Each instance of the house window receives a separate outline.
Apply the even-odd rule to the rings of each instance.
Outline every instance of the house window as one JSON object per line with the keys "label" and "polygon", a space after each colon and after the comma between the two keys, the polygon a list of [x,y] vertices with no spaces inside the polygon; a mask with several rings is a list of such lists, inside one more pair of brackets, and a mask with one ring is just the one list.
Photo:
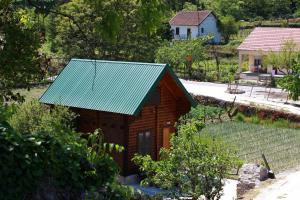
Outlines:
{"label": "house window", "polygon": [[180,30],[179,27],[176,27],[176,29],[175,34],[178,35],[179,35]]}
{"label": "house window", "polygon": [[144,132],[139,132],[137,136],[138,138],[137,137],[138,143],[138,153],[142,155],[151,155],[151,148],[152,142],[151,135],[150,131],[142,131]]}
{"label": "house window", "polygon": [[201,28],[201,33],[204,33],[204,28]]}

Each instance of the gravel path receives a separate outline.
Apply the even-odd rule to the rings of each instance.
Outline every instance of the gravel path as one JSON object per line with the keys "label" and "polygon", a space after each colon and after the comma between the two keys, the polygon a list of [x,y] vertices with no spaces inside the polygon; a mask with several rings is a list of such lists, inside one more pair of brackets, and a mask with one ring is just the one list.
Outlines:
{"label": "gravel path", "polygon": [[280,199],[289,200],[296,200],[300,199],[300,188],[299,190],[300,182],[300,171],[295,171],[291,172],[286,172],[279,175],[277,177],[276,181],[270,185],[263,188],[259,190],[259,194],[253,199],[255,200],[276,200]]}
{"label": "gravel path", "polygon": [[[290,104],[285,104],[287,93],[282,91],[281,89],[273,88],[272,87],[270,95],[268,100],[267,98],[268,90],[264,87],[254,87],[251,96],[250,95],[252,87],[250,86],[240,86],[237,88],[245,91],[245,94],[230,94],[225,92],[227,88],[227,84],[221,84],[206,82],[188,81],[181,79],[181,81],[187,90],[194,95],[198,95],[212,97],[226,101],[232,102],[236,95],[236,102],[247,105],[254,104],[260,107],[267,107],[271,109],[277,110],[284,111],[300,115],[300,101],[295,102],[289,101]],[[297,106],[291,105],[293,104],[297,104]]]}
{"label": "gravel path", "polygon": [[[225,182],[225,184],[223,188],[223,194],[220,200],[235,200],[237,195],[236,193],[237,185],[237,180],[226,179]],[[139,190],[143,192],[148,195],[152,196],[162,192],[164,191],[158,188],[152,187],[143,187],[138,184],[132,184],[129,186],[132,186],[135,190]],[[167,198],[165,199],[169,199],[169,200],[171,199]]]}

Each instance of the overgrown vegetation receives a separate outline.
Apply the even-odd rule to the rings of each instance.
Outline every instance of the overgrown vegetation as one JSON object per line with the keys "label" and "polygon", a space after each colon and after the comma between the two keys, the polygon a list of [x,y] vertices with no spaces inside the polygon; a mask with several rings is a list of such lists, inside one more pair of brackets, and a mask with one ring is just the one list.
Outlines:
{"label": "overgrown vegetation", "polygon": [[294,122],[290,122],[289,120],[280,118],[279,119],[265,118],[264,116],[260,116],[256,114],[249,116],[245,116],[245,115],[241,113],[236,113],[238,114],[234,117],[235,119],[235,121],[242,122],[257,124],[258,124],[271,127],[274,128],[294,128],[292,129],[300,128],[300,126],[298,123]]}
{"label": "overgrown vegetation", "polygon": [[[140,168],[141,171],[146,173],[147,178],[143,180],[143,184],[151,184],[167,190],[167,196],[178,198],[181,197],[190,197],[194,200],[198,199],[202,195],[208,199],[218,199],[221,197],[224,183],[224,179],[227,173],[233,168],[238,168],[240,165],[240,160],[236,158],[235,150],[227,144],[220,140],[212,137],[208,134],[206,135],[201,132],[204,127],[203,118],[206,118],[202,110],[198,111],[194,110],[190,114],[184,117],[178,127],[177,135],[173,135],[171,139],[171,145],[170,149],[166,149],[162,148],[160,152],[160,161],[153,161],[150,156],[145,156],[137,155],[132,159]],[[210,116],[215,115],[211,113]]]}
{"label": "overgrown vegetation", "polygon": [[[0,159],[0,176],[2,177],[0,181],[0,199],[46,198],[50,195],[57,199],[62,198],[80,199],[85,196],[89,196],[93,199],[128,199],[132,194],[128,188],[121,186],[116,183],[116,176],[119,171],[117,166],[108,153],[108,150],[104,144],[101,132],[97,131],[89,135],[88,139],[82,138],[80,134],[74,131],[71,123],[74,118],[73,114],[65,108],[54,108],[51,113],[49,109],[41,105],[37,102],[31,102],[22,105],[15,109],[10,106],[7,109],[1,108],[0,122],[0,148],[1,152]],[[122,148],[114,144],[114,150],[120,151]]]}
{"label": "overgrown vegetation", "polygon": [[271,52],[266,56],[265,63],[267,65],[272,65],[274,69],[275,69],[281,72],[286,75],[282,78],[278,79],[278,84],[281,88],[285,89],[288,93],[290,98],[295,101],[299,100],[300,92],[300,70],[299,59],[300,57],[299,48],[296,43],[292,40],[287,40],[282,47],[280,52],[279,53]]}

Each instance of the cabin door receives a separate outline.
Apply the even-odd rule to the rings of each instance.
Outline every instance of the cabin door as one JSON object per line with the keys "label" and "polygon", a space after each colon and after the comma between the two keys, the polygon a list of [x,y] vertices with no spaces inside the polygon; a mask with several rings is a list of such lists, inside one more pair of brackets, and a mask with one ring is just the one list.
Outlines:
{"label": "cabin door", "polygon": [[163,147],[169,149],[170,147],[170,142],[171,136],[174,132],[174,128],[170,127],[167,127],[163,128]]}

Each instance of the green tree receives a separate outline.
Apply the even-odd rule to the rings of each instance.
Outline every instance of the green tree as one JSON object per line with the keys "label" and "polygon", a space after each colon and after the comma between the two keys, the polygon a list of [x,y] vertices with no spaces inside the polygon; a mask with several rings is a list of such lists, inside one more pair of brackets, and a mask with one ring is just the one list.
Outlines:
{"label": "green tree", "polygon": [[165,63],[169,63],[175,70],[179,70],[180,68],[184,67],[185,73],[187,73],[189,77],[192,77],[193,71],[193,65],[204,59],[206,55],[205,54],[204,48],[205,43],[211,39],[211,37],[199,37],[199,38],[187,40],[177,41],[172,42],[171,44],[167,43],[163,46],[159,48],[158,49],[156,55],[156,62]]}
{"label": "green tree", "polygon": [[219,25],[221,32],[223,39],[224,37],[224,42],[227,43],[228,43],[232,35],[233,35],[237,34],[239,30],[239,25],[237,21],[231,16],[221,17],[220,27]]}
{"label": "green tree", "polygon": [[11,1],[5,1],[6,4],[2,5],[0,12],[0,104],[8,100],[15,100],[19,98],[19,96],[13,94],[11,89],[17,86],[29,87],[29,84],[33,82],[41,79],[43,74],[40,65],[40,60],[38,52],[38,48],[40,47],[40,37],[37,31],[37,25],[32,10],[18,9],[11,5]]}
{"label": "green tree", "polygon": [[[163,32],[160,28],[163,20],[165,5],[160,1],[138,1],[138,2],[126,0],[118,1],[89,1],[88,5],[85,0],[73,0],[58,7],[57,12],[62,14],[53,13],[48,17],[53,19],[48,21],[47,28],[49,36],[49,42],[46,46],[52,51],[68,59],[73,57],[90,58],[97,58],[114,60],[145,61],[150,62],[154,60],[155,48],[160,45],[162,38],[158,33]],[[51,23],[54,19],[55,23]]]}
{"label": "green tree", "polygon": [[271,66],[284,74],[288,74],[293,73],[293,69],[297,60],[300,55],[299,50],[299,48],[296,43],[292,40],[286,40],[282,46],[279,52],[269,52],[264,58],[264,65],[267,66]]}
{"label": "green tree", "polygon": [[168,150],[163,148],[160,152],[160,161],[153,161],[150,156],[143,156],[137,155],[132,159],[140,168],[140,170],[146,173],[147,177],[143,182],[143,184],[153,184],[169,191],[171,193],[165,194],[175,198],[184,197],[192,197],[193,200],[199,199],[202,195],[208,199],[219,199],[222,193],[223,181],[227,172],[238,164],[238,160],[235,152],[223,142],[208,135],[201,134],[201,129],[205,126],[195,118],[186,120],[178,126],[178,135],[172,137],[171,142],[171,148]]}
{"label": "green tree", "polygon": [[271,12],[271,7],[275,5],[270,4],[270,0],[244,0],[243,9],[243,10],[245,13],[245,18],[248,19],[252,19],[260,17],[261,18],[267,18],[272,15]]}
{"label": "green tree", "polygon": [[271,66],[286,75],[284,77],[279,79],[278,81],[278,85],[284,89],[289,93],[288,97],[295,101],[299,99],[300,93],[300,77],[299,79],[300,72],[299,59],[300,57],[299,48],[296,43],[292,40],[287,40],[283,45],[280,51],[278,52],[269,52],[267,56],[264,59],[264,65],[269,66]]}
{"label": "green tree", "polygon": [[189,2],[185,2],[184,7],[183,5],[183,10],[186,11],[197,11],[198,7],[197,9],[197,6]]}
{"label": "green tree", "polygon": [[270,0],[272,1],[268,1],[270,6],[270,10],[272,17],[277,18],[290,18],[292,15],[293,10],[292,3],[293,3],[292,0]]}
{"label": "green tree", "polygon": [[215,12],[218,16],[223,17],[228,16],[232,16],[236,19],[243,19],[244,15],[243,10],[244,0],[214,0],[216,1],[212,1],[206,5],[208,6],[208,7]]}
{"label": "green tree", "polygon": [[278,81],[279,86],[286,90],[288,93],[289,94],[288,97],[295,101],[297,101],[299,100],[300,92],[300,65],[299,63],[295,63],[292,68],[289,69],[292,71],[292,72],[280,79]]}

